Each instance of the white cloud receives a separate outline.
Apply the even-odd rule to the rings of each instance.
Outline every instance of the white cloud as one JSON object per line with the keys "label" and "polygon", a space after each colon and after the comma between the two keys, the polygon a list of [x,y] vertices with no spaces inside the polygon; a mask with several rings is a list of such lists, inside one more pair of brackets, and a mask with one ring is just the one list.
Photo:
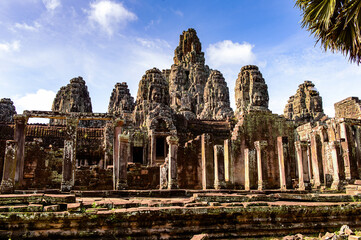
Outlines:
{"label": "white cloud", "polygon": [[118,3],[107,0],[102,0],[97,2],[90,4],[90,11],[88,11],[89,16],[88,17],[92,24],[93,23],[99,24],[99,25],[104,31],[108,33],[108,35],[112,35],[116,28],[120,26],[124,26],[127,22],[136,20],[137,16],[125,8],[122,3]]}
{"label": "white cloud", "polygon": [[350,64],[345,57],[340,54],[333,54],[328,52],[324,53],[321,49],[312,47],[303,48],[302,51],[289,52],[286,54],[274,54],[267,56],[268,60],[268,65],[261,70],[269,88],[270,100],[270,109],[275,112],[281,114],[290,96],[295,94],[299,84],[302,84],[305,80],[309,80],[313,82],[318,90],[323,102],[324,112],[332,118],[334,115],[334,103],[342,100],[350,96],[359,96],[359,91],[361,84],[359,80],[361,77],[361,69],[355,64]]}
{"label": "white cloud", "polygon": [[44,4],[48,11],[52,11],[54,10],[61,5],[60,0],[43,0],[43,4]]}
{"label": "white cloud", "polygon": [[159,39],[151,40],[153,39],[136,38],[136,41],[142,45],[144,47],[155,49],[156,48],[160,49],[169,48],[171,47],[167,41]]}
{"label": "white cloud", "polygon": [[184,16],[183,12],[179,10],[174,10],[174,13],[179,16],[182,17]]}
{"label": "white cloud", "polygon": [[236,42],[234,43],[229,40],[224,40],[224,41],[209,45],[209,46],[206,50],[207,55],[207,59],[211,67],[216,67],[228,65],[240,65],[250,64],[255,61],[256,57],[252,50],[254,46],[249,43],[245,42],[241,44]]}
{"label": "white cloud", "polygon": [[16,29],[30,31],[35,32],[39,30],[40,26],[41,25],[37,22],[35,22],[33,26],[29,25],[25,23],[16,23],[14,26]]}
{"label": "white cloud", "polygon": [[8,52],[19,51],[20,47],[20,41],[12,41],[14,42],[9,43],[11,42],[0,43],[0,52]]}
{"label": "white cloud", "polygon": [[23,96],[16,96],[12,98],[15,100],[13,100],[16,107],[18,113],[20,113],[25,110],[37,110],[50,111],[51,109],[52,103],[55,97],[56,93],[50,90],[40,89],[35,93],[27,93]]}

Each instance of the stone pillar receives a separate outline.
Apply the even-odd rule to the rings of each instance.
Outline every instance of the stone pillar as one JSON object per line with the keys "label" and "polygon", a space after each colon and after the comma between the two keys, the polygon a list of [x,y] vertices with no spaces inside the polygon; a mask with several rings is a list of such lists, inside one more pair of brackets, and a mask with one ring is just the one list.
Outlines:
{"label": "stone pillar", "polygon": [[299,190],[305,190],[306,188],[306,184],[308,187],[309,183],[308,163],[307,154],[307,143],[305,142],[300,141],[296,141],[295,144],[296,153],[297,157],[297,161],[299,182]]}
{"label": "stone pillar", "polygon": [[62,174],[61,191],[67,192],[71,191],[74,185],[75,181],[76,159],[76,155],[77,133],[77,129],[79,120],[77,119],[67,118],[66,121],[66,130],[65,134],[63,159]]}
{"label": "stone pillar", "polygon": [[249,150],[248,148],[244,150],[244,154],[245,168],[245,190],[249,191],[250,189],[250,170],[249,166],[250,161],[249,156]]}
{"label": "stone pillar", "polygon": [[342,155],[344,163],[345,173],[345,178],[346,180],[350,180],[354,177],[351,175],[358,175],[356,174],[352,174],[351,163],[349,148],[349,140],[347,136],[347,129],[345,121],[340,123],[340,128]]}
{"label": "stone pillar", "polygon": [[113,165],[111,164],[112,160],[112,154],[113,154],[111,150],[114,147],[112,147],[114,140],[114,130],[113,123],[109,122],[107,122],[104,128],[103,136],[104,138],[104,143],[103,141],[104,147],[104,159],[103,168],[106,169],[108,165]]}
{"label": "stone pillar", "polygon": [[120,144],[120,140],[119,136],[121,135],[122,127],[123,122],[118,119],[114,121],[113,125],[114,129],[113,142],[113,188],[114,190],[117,189],[117,184],[118,184],[120,168],[119,163],[120,154],[119,150],[120,150],[119,146]]}
{"label": "stone pillar", "polygon": [[312,167],[314,183],[313,187],[316,188],[320,187],[321,183],[321,179],[319,165],[319,161],[321,161],[321,159],[319,159],[318,154],[316,137],[316,133],[311,133],[310,140],[310,147],[311,153]]}
{"label": "stone pillar", "polygon": [[15,182],[15,176],[17,164],[16,160],[17,150],[17,146],[18,146],[17,142],[12,140],[8,140],[7,142],[6,140],[6,146],[4,162],[3,173],[0,189],[1,193],[12,193],[14,192]]}
{"label": "stone pillar", "polygon": [[26,127],[28,119],[26,116],[22,115],[14,115],[15,129],[14,135],[14,139],[17,145],[16,162],[17,162],[15,176],[15,182],[18,182],[19,186],[23,184],[24,160],[25,150]]}
{"label": "stone pillar", "polygon": [[156,138],[154,134],[152,132],[150,139],[151,137],[150,146],[150,166],[155,166],[156,164]]}
{"label": "stone pillar", "polygon": [[339,169],[338,160],[339,162],[337,151],[337,142],[335,141],[333,141],[329,143],[329,144],[331,151],[332,162],[333,168],[333,181],[331,187],[332,190],[338,190],[340,185]]}
{"label": "stone pillar", "polygon": [[160,167],[160,189],[167,189],[168,187],[168,172],[169,166],[168,168],[169,161],[167,156],[165,159],[164,165],[163,163]]}
{"label": "stone pillar", "polygon": [[224,174],[225,182],[229,182],[233,183],[231,175],[231,171],[232,167],[231,164],[230,145],[230,141],[231,140],[227,139],[225,140],[224,141]]}
{"label": "stone pillar", "polygon": [[257,163],[258,181],[258,190],[264,190],[266,186],[266,180],[264,174],[267,171],[264,171],[265,166],[262,165],[265,164],[264,153],[265,155],[265,148],[268,144],[267,145],[267,141],[256,141],[254,143],[257,154]]}
{"label": "stone pillar", "polygon": [[217,189],[225,188],[225,180],[224,175],[225,177],[224,156],[224,149],[222,145],[214,145],[214,188]]}
{"label": "stone pillar", "polygon": [[213,152],[212,154],[213,149],[210,134],[202,134],[201,140],[202,160],[202,187],[204,190],[207,189],[212,188],[214,183],[214,179]]}
{"label": "stone pillar", "polygon": [[169,146],[168,161],[168,189],[177,189],[178,187],[177,168],[177,159],[178,143],[179,139],[175,136],[168,136],[166,139],[167,142]]}
{"label": "stone pillar", "polygon": [[287,181],[288,176],[287,175],[290,171],[289,157],[288,148],[288,138],[284,136],[280,136],[278,137],[277,138],[278,160],[280,176],[280,186],[281,190],[286,190],[289,184]]}
{"label": "stone pillar", "polygon": [[115,169],[118,171],[114,174],[116,178],[116,186],[115,190],[119,190],[126,189],[128,188],[127,181],[127,171],[128,157],[129,159],[128,152],[129,154],[128,149],[129,136],[120,134],[118,136],[118,145],[113,147],[118,147],[118,158],[114,159],[114,166],[118,166]]}
{"label": "stone pillar", "polygon": [[249,191],[251,189],[256,188],[258,187],[257,166],[256,155],[255,150],[249,150],[248,148],[244,150],[245,174],[245,190]]}

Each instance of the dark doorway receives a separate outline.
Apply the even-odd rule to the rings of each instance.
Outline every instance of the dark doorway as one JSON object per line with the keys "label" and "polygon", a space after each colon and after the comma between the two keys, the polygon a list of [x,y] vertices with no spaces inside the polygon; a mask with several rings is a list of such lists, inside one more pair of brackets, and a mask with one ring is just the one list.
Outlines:
{"label": "dark doorway", "polygon": [[133,147],[133,163],[139,163],[143,164],[143,147]]}
{"label": "dark doorway", "polygon": [[156,157],[159,158],[157,157],[161,158],[165,157],[165,138],[163,137],[157,137],[156,140]]}

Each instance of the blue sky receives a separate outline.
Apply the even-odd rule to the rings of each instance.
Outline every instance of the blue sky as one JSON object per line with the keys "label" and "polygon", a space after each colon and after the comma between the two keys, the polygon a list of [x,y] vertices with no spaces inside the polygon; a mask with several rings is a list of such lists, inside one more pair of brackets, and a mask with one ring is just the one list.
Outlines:
{"label": "blue sky", "polygon": [[161,69],[169,68],[173,62],[174,50],[178,44],[180,34],[189,28],[195,28],[201,41],[207,64],[213,69],[217,69],[222,72],[230,88],[231,102],[234,108],[234,85],[241,67],[248,64],[258,65],[268,85],[270,98],[270,110],[281,115],[289,96],[295,94],[298,86],[305,80],[313,80],[322,97],[325,113],[332,117],[334,113],[333,104],[349,96],[360,96],[361,68],[355,64],[351,64],[342,54],[325,53],[315,42],[314,38],[300,26],[300,11],[294,7],[294,1],[286,0],[237,0],[232,1],[170,0],[131,0],[127,1],[105,0],[0,0],[0,98],[10,97],[14,102],[19,114],[24,110],[50,110],[53,99],[60,87],[66,85],[72,77],[82,76],[86,82],[90,93],[94,112],[106,112],[111,92],[116,82],[127,82],[134,97],[136,97],[138,82],[147,69],[154,67]]}

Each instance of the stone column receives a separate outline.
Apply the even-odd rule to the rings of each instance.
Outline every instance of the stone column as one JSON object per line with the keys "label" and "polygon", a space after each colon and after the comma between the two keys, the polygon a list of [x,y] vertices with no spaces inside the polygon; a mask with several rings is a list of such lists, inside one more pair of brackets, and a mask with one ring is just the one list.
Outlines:
{"label": "stone column", "polygon": [[122,127],[123,122],[118,119],[113,122],[114,131],[113,140],[113,189],[117,189],[117,184],[118,184],[120,168],[119,163],[120,154],[119,150],[120,150],[119,146],[120,144],[120,140],[119,136],[121,135]]}
{"label": "stone column", "polygon": [[211,141],[211,136],[208,134],[202,134],[201,140],[202,160],[202,188],[204,189],[208,189],[213,187],[214,181],[214,172],[213,167],[214,169],[213,162],[213,155],[212,151],[213,149]]}
{"label": "stone column", "polygon": [[314,188],[318,188],[321,184],[321,180],[319,165],[319,161],[321,161],[322,160],[318,158],[318,154],[316,137],[316,133],[311,133],[310,140],[310,146],[312,163],[312,167],[314,183]]}
{"label": "stone column", "polygon": [[250,167],[249,150],[247,147],[244,151],[245,171],[245,190],[249,191],[250,189]]}
{"label": "stone column", "polygon": [[169,146],[168,161],[168,189],[176,189],[178,188],[177,169],[177,159],[178,143],[179,139],[175,136],[168,136],[166,139],[167,142]]}
{"label": "stone column", "polygon": [[116,179],[116,190],[128,189],[127,180],[127,171],[128,157],[129,159],[128,152],[128,148],[129,136],[120,134],[121,135],[118,135],[119,140],[118,141],[118,146],[113,146],[118,148],[118,158],[117,158],[113,160],[117,168],[115,169],[119,172],[115,173]]}
{"label": "stone column", "polygon": [[150,146],[150,166],[155,166],[156,164],[156,138],[152,132],[150,139],[151,137]]}
{"label": "stone column", "polygon": [[67,118],[66,121],[66,128],[64,144],[63,162],[62,173],[61,191],[67,192],[71,191],[74,185],[75,181],[76,159],[76,155],[77,133],[77,128],[79,120],[77,119]]}
{"label": "stone column", "polygon": [[114,136],[114,130],[113,123],[109,122],[107,122],[104,128],[103,136],[104,138],[104,143],[103,141],[104,147],[104,159],[103,168],[106,169],[108,165],[112,165],[111,162],[112,158],[112,154],[113,154],[111,150],[112,148]]}
{"label": "stone column", "polygon": [[257,182],[258,181],[257,174],[258,169],[257,171],[256,155],[255,150],[249,150],[248,148],[244,150],[245,174],[245,190],[249,191],[250,189],[258,187]]}
{"label": "stone column", "polygon": [[264,155],[264,148],[268,145],[267,142],[268,141],[256,141],[254,143],[257,154],[257,159],[258,185],[258,190],[264,190],[266,186],[266,180],[264,174],[263,168],[264,168],[263,164],[265,164]]}
{"label": "stone column", "polygon": [[222,145],[214,145],[214,188],[217,189],[225,188],[225,177],[224,179],[225,174],[224,160],[224,149]]}
{"label": "stone column", "polygon": [[14,139],[17,145],[16,162],[17,162],[15,176],[15,182],[18,182],[19,186],[23,184],[24,160],[25,150],[26,127],[28,119],[26,116],[22,115],[14,115],[15,129],[14,135]]}
{"label": "stone column", "polygon": [[331,151],[332,162],[333,168],[333,181],[331,187],[332,190],[338,190],[340,185],[339,169],[338,160],[339,162],[337,151],[337,142],[335,141],[333,141],[329,143],[329,144]]}
{"label": "stone column", "polygon": [[9,141],[6,141],[6,146],[4,162],[3,173],[0,189],[1,193],[12,193],[14,192],[15,182],[15,176],[17,164],[16,158],[18,145],[16,141],[11,140],[7,140]]}
{"label": "stone column", "polygon": [[232,167],[231,165],[231,161],[230,156],[231,158],[230,151],[230,141],[231,140],[228,139],[224,140],[224,172],[225,182],[229,182],[233,183],[231,175],[231,171]]}
{"label": "stone column", "polygon": [[297,161],[299,180],[299,190],[305,190],[307,185],[309,184],[308,164],[307,155],[307,143],[305,142],[300,141],[296,141],[295,144],[296,153],[297,157]]}
{"label": "stone column", "polygon": [[350,180],[354,177],[351,175],[358,175],[356,174],[352,174],[351,169],[351,162],[349,148],[349,140],[347,136],[347,129],[346,124],[345,122],[341,122],[340,125],[341,144],[343,161],[344,161],[345,174],[345,178],[346,180]]}
{"label": "stone column", "polygon": [[280,176],[280,186],[281,190],[285,190],[287,189],[287,185],[289,185],[287,182],[287,178],[286,174],[289,174],[290,166],[289,162],[288,145],[288,138],[284,136],[278,136],[277,139],[278,159]]}

